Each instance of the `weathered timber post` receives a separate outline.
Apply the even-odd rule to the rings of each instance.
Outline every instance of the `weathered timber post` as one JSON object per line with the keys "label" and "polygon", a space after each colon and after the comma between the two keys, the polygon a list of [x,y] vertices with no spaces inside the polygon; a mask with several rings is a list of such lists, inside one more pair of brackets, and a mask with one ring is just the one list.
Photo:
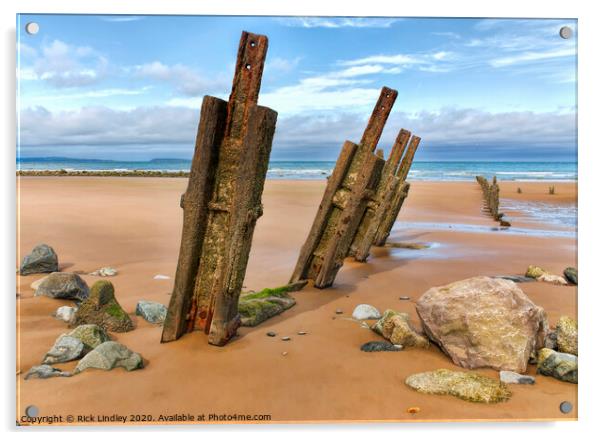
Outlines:
{"label": "weathered timber post", "polygon": [[399,182],[399,178],[396,173],[404,151],[410,138],[411,133],[405,129],[401,129],[391,150],[389,157],[384,166],[374,197],[370,199],[354,238],[350,248],[349,255],[354,257],[357,261],[366,261],[371,247],[375,239],[378,227],[387,213],[392,209],[391,205],[395,194],[395,189]]}
{"label": "weathered timber post", "polygon": [[502,226],[509,228],[510,224],[507,220],[503,220],[504,214],[499,211],[499,191],[500,191],[496,176],[493,176],[491,185],[484,176],[476,176],[476,179],[482,189],[484,202],[484,209],[497,221],[499,221]]}
{"label": "weathered timber post", "polygon": [[369,199],[373,197],[385,161],[373,153],[376,147],[397,95],[397,91],[384,87],[381,92],[359,145],[346,140],[332,174],[329,178],[325,192],[307,239],[301,250],[297,263],[291,278],[291,283],[310,278],[314,282],[314,286],[320,288],[329,287],[333,283],[337,273],[343,263],[367,205]]}
{"label": "weathered timber post", "polygon": [[209,343],[222,346],[235,334],[240,323],[238,300],[245,273],[256,221],[262,214],[261,198],[277,116],[276,111],[256,105],[269,41],[266,36],[243,32],[240,41],[232,90],[228,102],[209,96],[204,96],[187,190],[182,197],[183,219],[182,237],[174,287],[162,333],[162,342],[174,341],[187,332],[201,330],[208,334]]}
{"label": "weathered timber post", "polygon": [[396,187],[393,191],[394,193],[390,207],[383,216],[381,222],[378,226],[374,239],[373,244],[377,246],[383,246],[391,232],[396,219],[407,196],[410,188],[410,184],[406,182],[414,157],[416,151],[422,138],[414,135],[411,139],[409,145],[397,172],[397,176]]}

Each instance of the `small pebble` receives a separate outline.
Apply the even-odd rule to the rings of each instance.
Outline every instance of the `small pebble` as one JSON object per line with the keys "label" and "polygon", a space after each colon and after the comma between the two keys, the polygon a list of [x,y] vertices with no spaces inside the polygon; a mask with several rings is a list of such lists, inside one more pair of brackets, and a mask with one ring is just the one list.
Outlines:
{"label": "small pebble", "polygon": [[342,309],[338,308],[337,308],[335,312],[337,314],[341,314],[343,313]]}
{"label": "small pebble", "polygon": [[289,353],[285,351],[283,353],[282,351],[282,356],[285,356]]}
{"label": "small pebble", "polygon": [[299,330],[298,335],[305,335],[308,333],[305,331],[300,331]]}
{"label": "small pebble", "polygon": [[276,333],[271,331],[269,332],[267,332],[266,335],[270,337],[275,337],[276,335]]}
{"label": "small pebble", "polygon": [[290,341],[291,338],[287,336],[285,336],[281,338],[283,342],[284,341]]}
{"label": "small pebble", "polygon": [[407,296],[403,296],[399,297],[399,300],[410,300],[411,298]]}
{"label": "small pebble", "polygon": [[409,407],[408,409],[407,407],[407,412],[411,414],[415,414],[421,411],[419,407]]}

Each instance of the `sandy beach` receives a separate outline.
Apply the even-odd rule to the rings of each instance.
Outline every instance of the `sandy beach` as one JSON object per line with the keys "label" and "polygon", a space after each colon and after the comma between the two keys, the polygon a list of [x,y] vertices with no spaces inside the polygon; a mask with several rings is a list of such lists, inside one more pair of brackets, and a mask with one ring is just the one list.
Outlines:
{"label": "sandy beach", "polygon": [[[20,177],[18,184],[18,257],[23,258],[36,244],[47,243],[57,251],[61,271],[88,273],[104,266],[113,266],[120,272],[109,280],[114,284],[118,301],[136,322],[136,330],[111,336],[143,356],[146,368],[139,370],[86,371],[74,377],[24,380],[24,374],[40,360],[68,325],[50,316],[58,307],[72,302],[34,296],[30,284],[44,275],[17,276],[17,360],[17,415],[29,405],[37,405],[41,415],[151,415],[155,421],[160,415],[191,414],[233,414],[270,415],[272,422],[413,421],[425,420],[547,420],[577,418],[577,386],[537,374],[535,385],[511,385],[512,397],[506,403],[488,404],[469,403],[450,396],[423,395],[403,384],[409,374],[441,368],[461,370],[436,347],[389,352],[367,353],[360,351],[361,344],[382,338],[350,317],[356,305],[366,303],[409,313],[418,326],[414,303],[428,288],[479,275],[522,275],[531,263],[561,275],[566,266],[577,266],[577,241],[573,228],[535,218],[519,209],[507,213],[513,227],[504,231],[482,211],[481,190],[476,182],[414,182],[389,241],[430,244],[423,250],[374,248],[367,264],[347,260],[332,288],[321,290],[309,287],[293,294],[298,305],[256,327],[239,329],[239,336],[224,348],[208,345],[204,333],[190,333],[174,343],[160,344],[161,328],[133,315],[139,299],[169,303],[180,243],[181,221],[180,196],[186,188],[186,178],[75,177]],[[322,196],[326,181],[268,180],[263,194],[264,214],[257,223],[244,285],[250,291],[287,283]],[[500,182],[502,207],[509,202],[540,203],[561,208],[577,204],[577,184],[573,182]],[[534,303],[545,308],[551,327],[562,314],[577,318],[577,287],[532,282],[518,284]],[[558,410],[561,401],[572,401],[574,410],[566,416]],[[493,369],[475,370],[492,378],[499,375]],[[72,370],[76,362],[57,365],[59,369]],[[100,278],[82,274],[90,286]],[[408,407],[420,407],[418,414],[407,413]],[[266,337],[267,331],[275,331],[279,338]],[[169,279],[154,279],[156,274],[168,275]],[[550,185],[555,185],[555,195],[548,194]],[[535,366],[530,366],[527,374],[535,375]],[[291,341],[282,341],[279,336],[291,336]]]}

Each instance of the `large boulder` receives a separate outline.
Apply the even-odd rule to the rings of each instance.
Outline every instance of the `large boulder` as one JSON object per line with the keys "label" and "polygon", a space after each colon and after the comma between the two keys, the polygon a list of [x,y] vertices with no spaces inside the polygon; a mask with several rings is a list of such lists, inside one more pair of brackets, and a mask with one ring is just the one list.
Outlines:
{"label": "large boulder", "polygon": [[286,286],[279,288],[267,288],[257,292],[242,293],[239,300],[238,311],[241,318],[241,325],[253,327],[270,318],[277,315],[294,306],[296,303],[295,299],[288,294],[289,290]]}
{"label": "large boulder", "polygon": [[61,335],[55,342],[53,346],[46,354],[42,362],[44,364],[51,364],[68,362],[80,358],[84,352],[84,344],[79,339],[65,335]]}
{"label": "large boulder", "polygon": [[167,308],[162,304],[155,302],[143,300],[140,300],[137,304],[135,311],[136,315],[140,316],[150,323],[156,324],[160,324],[164,322],[167,314]]}
{"label": "large boulder", "polygon": [[417,302],[417,311],[426,333],[452,360],[456,364],[466,368],[490,367],[499,370],[508,370],[522,373],[526,370],[530,355],[543,346],[545,337],[548,332],[548,325],[544,310],[533,303],[513,281],[480,276],[452,283],[448,285],[429,289]]}
{"label": "large boulder", "polygon": [[30,254],[26,255],[23,259],[20,266],[19,273],[22,275],[26,275],[38,273],[50,273],[59,271],[58,262],[58,257],[53,248],[45,244],[40,244],[35,247]]}
{"label": "large boulder", "polygon": [[429,348],[429,343],[428,339],[413,328],[410,323],[410,318],[408,314],[399,312],[390,309],[386,309],[381,319],[372,326],[372,330],[379,334],[388,340],[393,344],[405,347],[410,347]]}
{"label": "large boulder", "polygon": [[556,340],[558,351],[575,355],[578,356],[578,331],[577,322],[569,317],[565,316],[561,316],[556,327]]}
{"label": "large boulder", "polygon": [[511,392],[505,384],[498,380],[496,380],[478,374],[444,369],[414,374],[408,377],[405,382],[408,386],[417,391],[426,394],[449,395],[472,402],[489,403],[495,403],[507,400],[511,396]]}
{"label": "large boulder", "polygon": [[134,325],[129,315],[125,312],[117,301],[114,294],[114,288],[111,282],[106,280],[100,280],[95,283],[90,290],[90,294],[87,300],[82,303],[76,312],[72,324],[74,326],[85,324],[95,324],[101,327],[107,331],[122,332],[130,331],[134,329]]}
{"label": "large boulder", "polygon": [[54,272],[44,278],[35,291],[34,296],[46,296],[57,299],[67,299],[79,301],[84,301],[89,296],[89,289],[85,281],[78,275],[74,273],[68,273]]}
{"label": "large boulder", "polygon": [[574,355],[566,353],[560,353],[548,348],[542,348],[538,354],[537,372],[540,374],[554,377],[560,380],[578,384],[578,357]]}
{"label": "large boulder", "polygon": [[118,367],[124,368],[129,371],[143,368],[143,360],[140,354],[133,352],[123,345],[117,342],[109,341],[101,344],[81,359],[74,370],[74,374],[79,373],[89,368],[108,370]]}

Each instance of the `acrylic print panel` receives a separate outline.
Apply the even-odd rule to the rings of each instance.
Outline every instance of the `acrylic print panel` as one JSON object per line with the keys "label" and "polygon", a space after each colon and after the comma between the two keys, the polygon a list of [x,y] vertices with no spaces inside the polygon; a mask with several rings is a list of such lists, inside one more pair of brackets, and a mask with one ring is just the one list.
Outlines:
{"label": "acrylic print panel", "polygon": [[577,160],[576,93],[577,21],[572,19],[499,19],[33,15],[17,16],[18,89],[17,424],[24,425],[328,422],[490,420],[573,420],[577,418]]}

